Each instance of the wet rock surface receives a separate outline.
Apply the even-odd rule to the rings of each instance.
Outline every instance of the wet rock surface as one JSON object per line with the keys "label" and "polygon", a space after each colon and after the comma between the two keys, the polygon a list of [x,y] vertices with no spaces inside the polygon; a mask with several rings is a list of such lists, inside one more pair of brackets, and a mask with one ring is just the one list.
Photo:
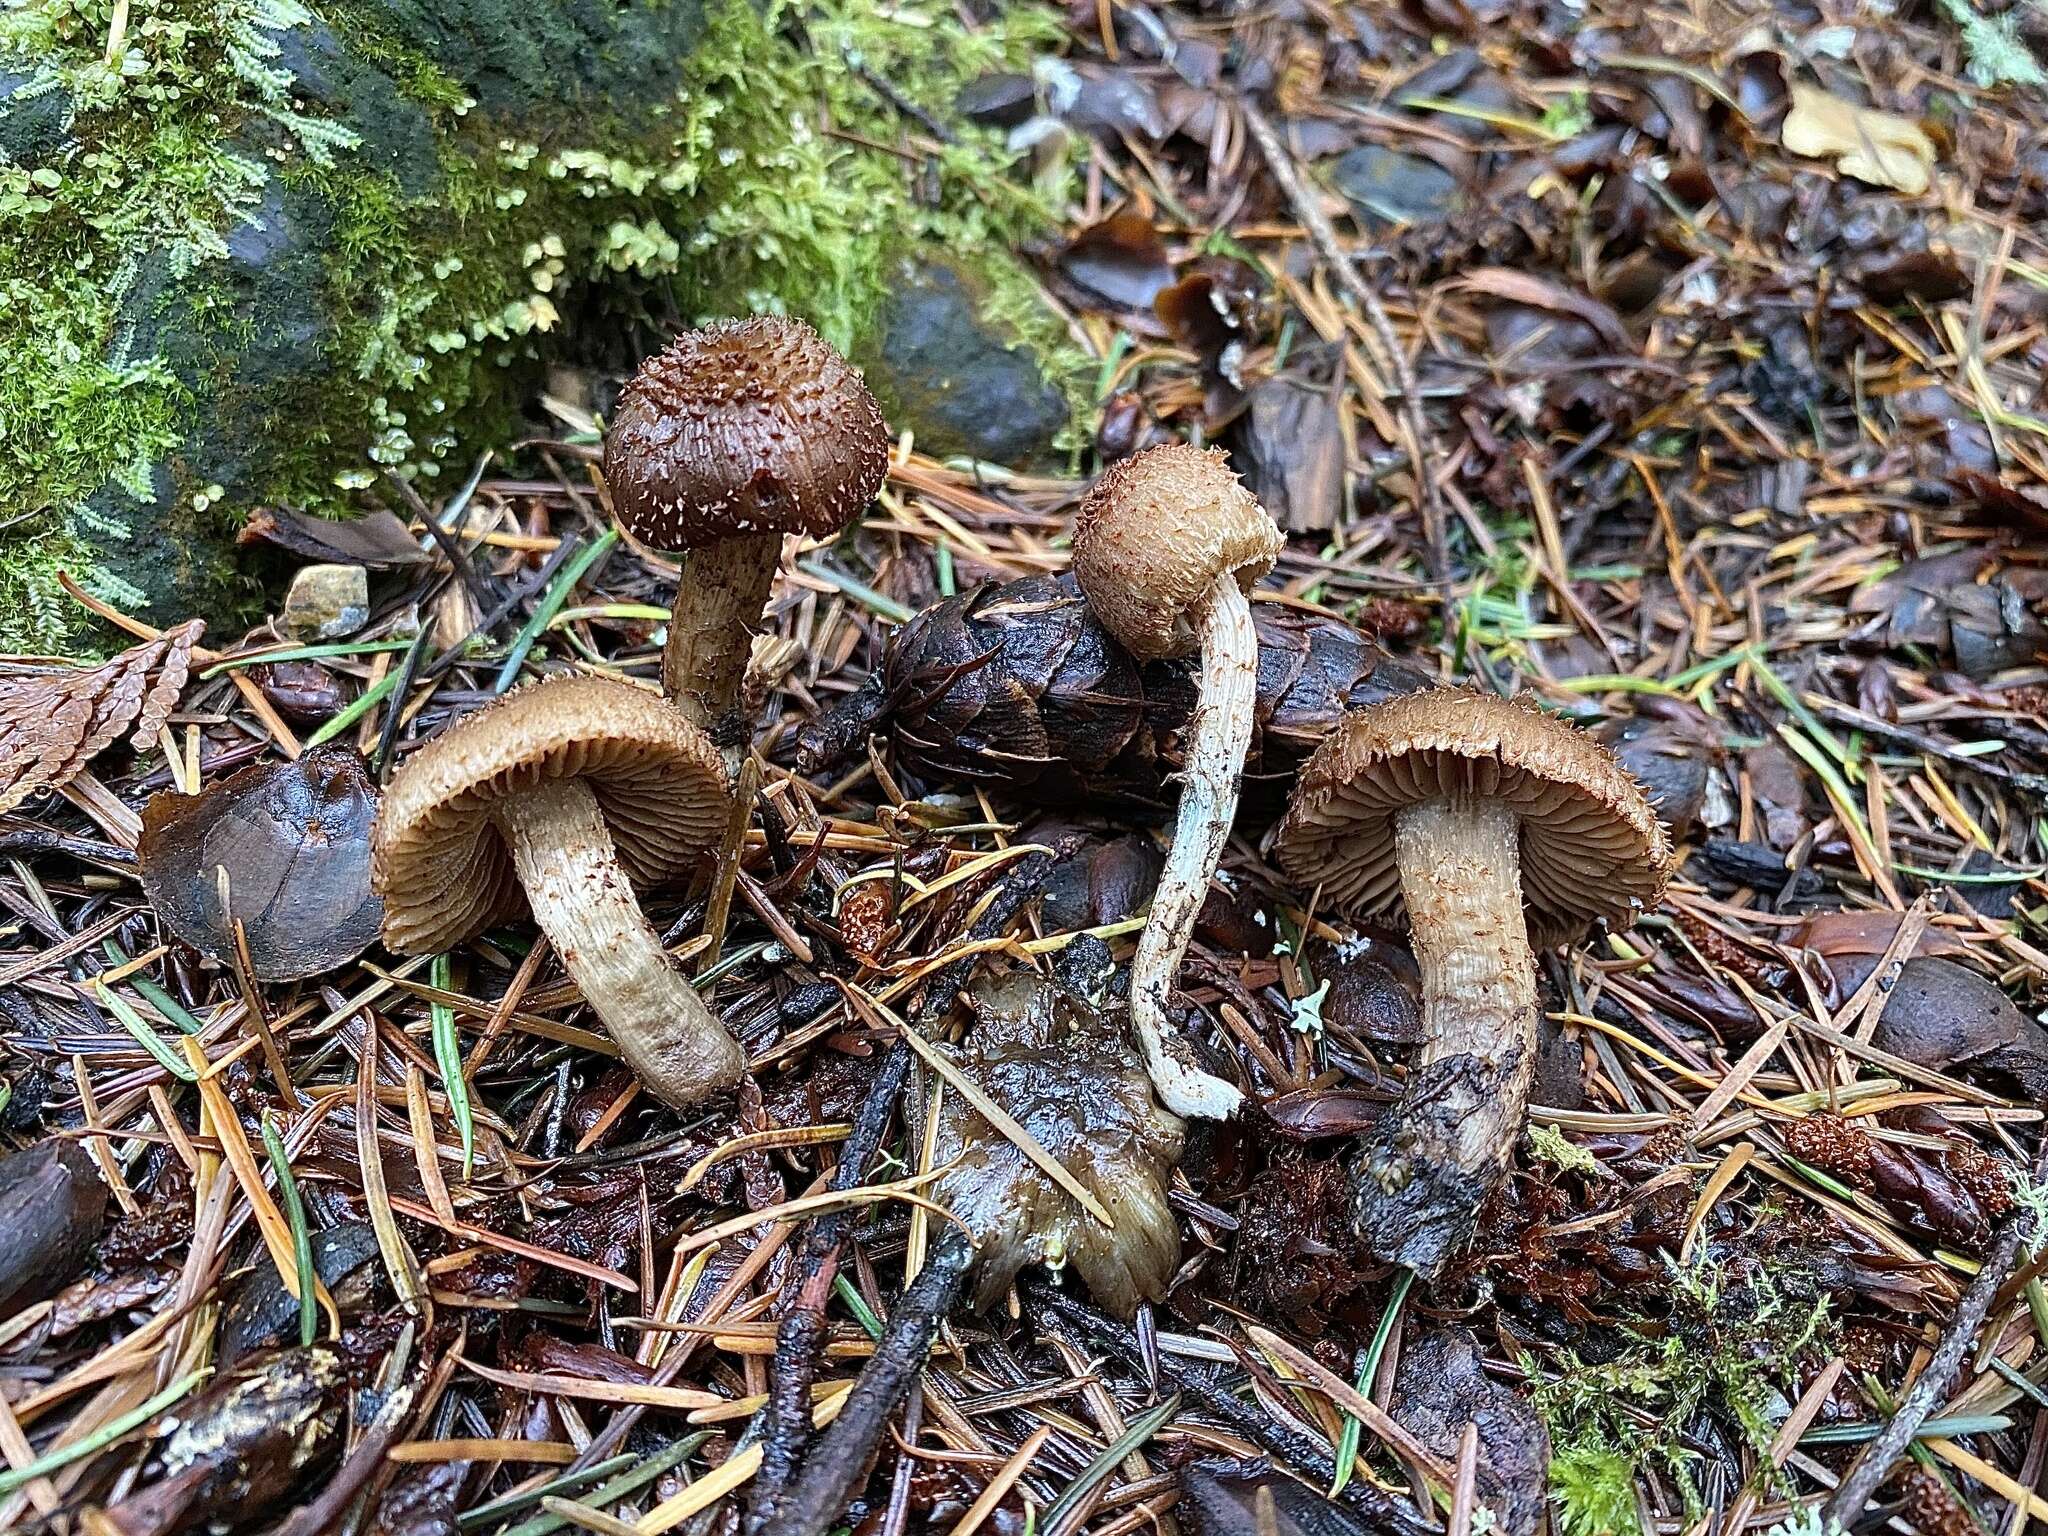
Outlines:
{"label": "wet rock surface", "polygon": [[1067,402],[1029,353],[1004,341],[984,316],[984,300],[970,276],[948,261],[904,261],[878,319],[875,336],[858,357],[893,429],[913,431],[920,450],[938,457],[966,457],[1009,466],[1027,466],[1051,453],[1054,437],[1068,422]]}

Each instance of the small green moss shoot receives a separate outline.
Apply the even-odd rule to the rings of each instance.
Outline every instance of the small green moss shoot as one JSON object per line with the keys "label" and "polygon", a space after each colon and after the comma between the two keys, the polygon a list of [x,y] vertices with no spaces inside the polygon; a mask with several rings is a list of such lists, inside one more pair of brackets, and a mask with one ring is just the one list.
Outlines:
{"label": "small green moss shoot", "polygon": [[1592,1154],[1567,1138],[1557,1128],[1534,1121],[1527,1128],[1527,1137],[1534,1155],[1568,1172],[1575,1172],[1591,1178],[1602,1177],[1606,1170]]}
{"label": "small green moss shoot", "polygon": [[[130,535],[126,516],[168,471],[184,514],[223,529],[266,500],[340,512],[385,469],[423,480],[511,437],[546,363],[598,334],[647,337],[715,314],[755,310],[800,312],[845,347],[874,315],[894,258],[923,244],[975,263],[998,324],[1072,376],[1072,346],[1009,254],[1066,199],[1068,169],[1033,184],[994,134],[952,117],[958,87],[986,70],[1025,67],[1061,35],[1053,6],[1012,6],[1000,26],[969,30],[938,0],[879,9],[859,0],[711,0],[672,99],[632,117],[485,125],[459,83],[384,30],[380,12],[346,0],[130,0],[117,27],[114,0],[32,0],[0,13],[0,68],[29,78],[8,103],[57,102],[62,148],[0,170],[0,462],[0,650],[78,648],[82,621],[52,580],[66,566],[117,603],[133,599],[98,558]],[[190,333],[227,343],[261,329],[266,317],[211,297],[230,234],[281,187],[329,213],[320,367],[261,382],[199,375],[135,346],[135,302],[149,272],[168,272]],[[409,193],[361,152],[355,135],[299,96],[278,61],[288,32],[324,25],[357,56],[374,60],[432,126],[435,185]],[[257,450],[225,493],[177,452],[200,412],[230,421]],[[952,142],[931,142],[862,77],[863,70],[947,122]]]}
{"label": "small green moss shoot", "polygon": [[1689,1519],[1702,1508],[1696,1455],[1683,1441],[1702,1414],[1710,1414],[1753,1450],[1765,1450],[1775,1433],[1774,1408],[1789,1399],[1792,1374],[1804,1353],[1826,1343],[1830,1325],[1826,1298],[1797,1300],[1761,1265],[1725,1264],[1704,1253],[1687,1266],[1672,1265],[1663,1318],[1645,1317],[1621,1330],[1620,1348],[1607,1360],[1591,1364],[1569,1349],[1548,1361],[1549,1377],[1527,1358],[1535,1403],[1552,1440],[1551,1490],[1564,1536],[1631,1536],[1639,1531],[1636,1474],[1639,1467],[1654,1468],[1685,1500]]}

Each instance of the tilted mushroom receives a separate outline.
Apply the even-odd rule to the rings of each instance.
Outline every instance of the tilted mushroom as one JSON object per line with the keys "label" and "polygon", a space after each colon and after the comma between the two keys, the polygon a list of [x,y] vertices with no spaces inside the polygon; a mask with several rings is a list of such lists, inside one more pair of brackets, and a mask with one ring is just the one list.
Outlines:
{"label": "tilted mushroom", "polygon": [[1479,1204],[1503,1175],[1521,1131],[1537,1054],[1537,992],[1532,947],[1569,943],[1597,918],[1625,924],[1661,895],[1673,860],[1666,835],[1638,784],[1594,738],[1531,706],[1459,688],[1410,695],[1349,714],[1309,760],[1273,845],[1279,867],[1326,906],[1357,915],[1406,919],[1422,977],[1424,1038],[1399,1103],[1388,1112],[1359,1157],[1354,1215],[1360,1234],[1379,1256],[1433,1278],[1468,1236]]}
{"label": "tilted mushroom", "polygon": [[971,1280],[977,1307],[996,1301],[1026,1263],[1072,1264],[1103,1307],[1125,1316],[1163,1295],[1179,1258],[1179,1237],[1165,1190],[1182,1148],[1184,1125],[1158,1104],[1142,1064],[1097,1009],[1110,958],[1100,941],[1083,935],[1062,953],[1057,981],[1021,967],[984,981],[973,989],[976,1022],[963,1046],[943,1048],[969,1081],[1061,1167],[1111,1221],[1106,1225],[953,1087],[947,1090],[934,1140],[935,1159],[947,1168],[930,1193],[954,1218],[940,1227],[923,1266],[901,1294],[841,1414],[811,1446],[789,1485],[758,1510],[754,1536],[820,1536],[840,1521],[887,1424],[921,1368],[939,1323]]}
{"label": "tilted mushroom", "polygon": [[887,473],[888,433],[878,406],[856,369],[804,322],[771,316],[716,323],[686,334],[643,363],[623,391],[605,440],[604,471],[614,513],[628,534],[655,549],[686,552],[663,659],[663,689],[696,725],[726,743],[755,628],[770,595],[784,533],[823,538],[835,534],[871,503]]}
{"label": "tilted mushroom", "polygon": [[1259,645],[1245,592],[1271,568],[1284,542],[1277,526],[1232,472],[1222,451],[1164,444],[1117,463],[1099,479],[1079,508],[1074,532],[1073,571],[1106,630],[1142,661],[1200,653],[1198,698],[1187,732],[1173,839],[1132,968],[1131,1019],[1162,1100],[1179,1115],[1221,1118],[1233,1113],[1243,1096],[1235,1087],[1200,1069],[1168,1022],[1168,1000],[1208,885],[1229,836],[1255,717]]}
{"label": "tilted mushroom", "polygon": [[528,909],[629,1064],[668,1105],[685,1107],[734,1082],[745,1069],[744,1055],[689,982],[674,968],[639,907],[634,890],[680,875],[719,847],[730,812],[729,788],[717,752],[703,734],[652,693],[609,678],[571,675],[525,687],[463,718],[412,756],[390,783],[373,834],[372,881],[385,906],[383,933],[389,947],[407,953],[436,953]]}
{"label": "tilted mushroom", "polygon": [[975,1238],[976,1306],[992,1304],[1027,1264],[1072,1265],[1102,1307],[1123,1317],[1162,1295],[1179,1256],[1178,1233],[1165,1188],[1183,1147],[1184,1123],[1159,1105],[1142,1065],[1082,997],[1022,968],[979,985],[972,1000],[977,1021],[964,1042],[948,1052],[964,1074],[1098,1201],[1113,1220],[1105,1226],[958,1093],[947,1093],[936,1128],[935,1163],[948,1169],[932,1193]]}

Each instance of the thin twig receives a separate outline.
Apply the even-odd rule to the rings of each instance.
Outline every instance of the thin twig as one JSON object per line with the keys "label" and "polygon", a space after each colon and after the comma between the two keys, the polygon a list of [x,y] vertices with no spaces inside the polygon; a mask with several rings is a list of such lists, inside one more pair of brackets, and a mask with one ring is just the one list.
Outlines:
{"label": "thin twig", "polygon": [[975,1253],[963,1230],[949,1226],[932,1248],[925,1265],[892,1307],[875,1352],[861,1371],[844,1410],[818,1440],[785,1495],[761,1521],[755,1536],[821,1536],[840,1520],[848,1502],[866,1473],[889,1421],[918,1375],[940,1322],[962,1292]]}
{"label": "thin twig", "polygon": [[[1823,1509],[1822,1529],[1846,1530],[1864,1514],[1873,1496],[1887,1479],[1894,1464],[1913,1441],[1927,1417],[1946,1398],[1962,1359],[1989,1313],[2003,1281],[2015,1266],[2033,1221],[2033,1212],[2021,1207],[2008,1218],[1954,1310],[1932,1356],[1879,1435],[1864,1448]],[[2037,1186],[2048,1173],[2048,1139],[2043,1140],[2030,1173]]]}

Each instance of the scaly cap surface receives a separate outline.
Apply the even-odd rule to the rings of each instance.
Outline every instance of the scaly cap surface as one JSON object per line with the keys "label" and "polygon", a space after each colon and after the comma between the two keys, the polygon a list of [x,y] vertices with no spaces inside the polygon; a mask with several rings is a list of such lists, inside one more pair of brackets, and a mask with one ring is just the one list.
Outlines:
{"label": "scaly cap surface", "polygon": [[604,469],[614,512],[627,532],[656,550],[686,550],[747,533],[796,533],[820,539],[837,532],[870,505],[886,474],[889,437],[879,407],[858,371],[807,324],[774,315],[716,322],[678,337],[667,349],[647,359],[622,391],[604,446]]}
{"label": "scaly cap surface", "polygon": [[1285,542],[1278,527],[1230,468],[1225,452],[1169,443],[1144,450],[1108,468],[1089,491],[1077,512],[1073,538],[1073,570],[1099,620],[1124,647],[1145,661],[1189,653],[1197,644],[1191,615],[1219,577],[1231,574],[1246,591],[1271,568]]}

